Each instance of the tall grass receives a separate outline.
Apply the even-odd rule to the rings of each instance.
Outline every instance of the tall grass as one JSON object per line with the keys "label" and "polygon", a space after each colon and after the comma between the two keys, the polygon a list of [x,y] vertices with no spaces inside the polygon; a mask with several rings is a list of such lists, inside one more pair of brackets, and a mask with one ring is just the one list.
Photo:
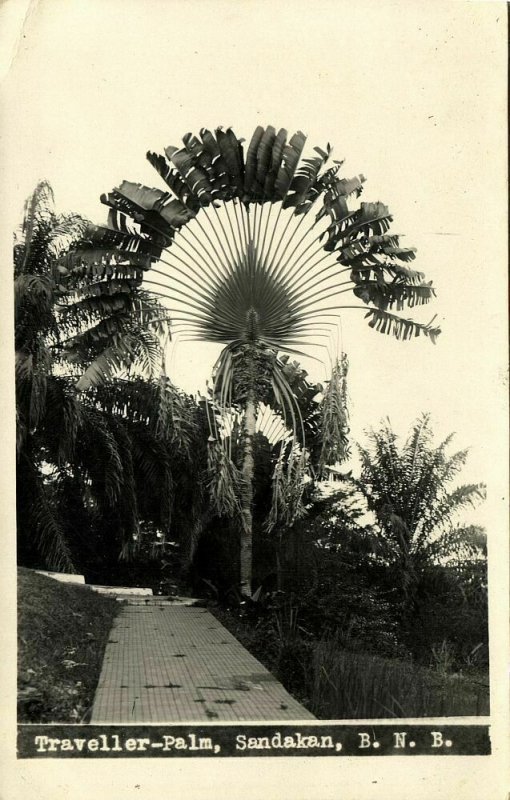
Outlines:
{"label": "tall grass", "polygon": [[371,654],[350,652],[342,649],[336,639],[324,639],[314,644],[308,668],[308,696],[310,710],[320,719],[334,719],[455,716],[484,715],[489,714],[489,689],[462,676],[449,675],[404,661],[379,657]]}
{"label": "tall grass", "polygon": [[313,638],[299,625],[298,616],[289,603],[274,611],[272,623],[264,620],[258,624],[249,624],[246,619],[218,607],[211,609],[218,618],[282,683],[289,691],[319,719],[369,719],[419,717],[477,716],[489,714],[489,693],[487,673],[483,670],[476,670],[477,681],[470,677],[451,673],[447,646],[442,645],[434,651],[435,668],[427,668],[405,659],[385,658],[360,649],[362,642],[351,641],[351,649],[346,649],[344,640],[332,633],[318,640]]}

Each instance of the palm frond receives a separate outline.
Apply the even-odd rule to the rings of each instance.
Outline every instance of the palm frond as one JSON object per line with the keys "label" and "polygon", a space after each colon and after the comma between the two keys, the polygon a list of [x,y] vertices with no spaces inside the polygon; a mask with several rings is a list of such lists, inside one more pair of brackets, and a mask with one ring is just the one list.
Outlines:
{"label": "palm frond", "polygon": [[[76,384],[76,391],[85,391],[90,388],[110,380],[127,367],[137,364],[147,375],[152,373],[159,367],[160,349],[159,341],[148,332],[141,329],[136,335],[129,331],[116,333],[112,330],[106,339],[111,343],[102,350],[93,360],[80,377]],[[70,357],[76,357],[76,349]]]}
{"label": "palm frond", "polygon": [[75,445],[76,451],[76,457],[92,488],[95,495],[103,506],[114,506],[122,496],[123,474],[124,466],[122,453],[109,420],[96,409],[83,406],[82,418]]}
{"label": "palm frond", "polygon": [[354,295],[367,304],[373,304],[377,308],[383,310],[395,308],[400,311],[407,306],[411,308],[428,303],[435,295],[435,291],[430,283],[416,284],[411,285],[395,283],[388,283],[376,280],[363,279],[356,282],[356,286],[353,290]]}
{"label": "palm frond", "polygon": [[409,319],[404,319],[381,309],[371,309],[365,316],[369,321],[369,326],[382,333],[395,336],[395,338],[405,340],[422,335],[428,338],[434,343],[441,332],[440,326],[433,326],[434,318],[427,324],[418,323]]}
{"label": "palm frond", "polygon": [[333,368],[331,377],[324,391],[321,407],[321,430],[322,446],[318,464],[319,474],[323,474],[326,466],[341,463],[347,459],[350,453],[348,436],[349,432],[347,401],[347,383],[348,361],[346,355],[342,354],[341,359],[337,360]]}
{"label": "palm frond", "polygon": [[50,227],[55,216],[54,197],[51,185],[46,181],[40,181],[25,203],[23,221],[18,235],[15,241],[14,254],[15,277],[22,273],[29,273],[40,270],[38,262],[45,251],[40,248],[41,233]]}
{"label": "palm frond", "polygon": [[52,228],[47,247],[48,255],[49,259],[53,262],[69,251],[71,247],[82,239],[86,232],[90,223],[85,218],[80,215],[75,213],[58,215],[56,223]]}
{"label": "palm frond", "polygon": [[28,511],[31,527],[31,536],[32,544],[39,552],[45,564],[46,568],[58,571],[75,572],[75,567],[68,541],[68,537],[46,482],[40,471],[33,465],[29,465],[23,474],[30,483],[24,487],[28,504]]}
{"label": "palm frond", "polygon": [[306,472],[306,460],[304,452],[296,453],[292,448],[286,459],[282,448],[282,452],[276,463],[272,478],[272,499],[270,511],[265,523],[265,528],[269,533],[276,528],[288,529],[305,514],[303,500],[304,480]]}
{"label": "palm frond", "polygon": [[67,379],[61,377],[53,376],[48,381],[47,385],[45,414],[41,421],[41,428],[40,433],[44,440],[48,460],[59,467],[64,467],[73,462],[75,444],[82,421],[83,413],[83,407]]}
{"label": "palm frond", "polygon": [[31,351],[17,350],[15,360],[16,396],[18,409],[24,420],[29,430],[35,430],[39,424],[45,411],[47,384],[51,369],[51,354],[45,342],[40,339],[32,344]]}
{"label": "palm frond", "polygon": [[212,508],[219,517],[226,517],[230,519],[237,518],[242,522],[243,518],[242,511],[241,495],[243,483],[242,475],[219,442],[210,438],[208,448],[207,487]]}
{"label": "palm frond", "polygon": [[433,519],[437,526],[443,526],[450,522],[458,513],[462,509],[468,506],[475,507],[486,499],[486,487],[484,483],[478,484],[468,484],[458,487],[453,491],[445,496],[438,504],[433,513]]}

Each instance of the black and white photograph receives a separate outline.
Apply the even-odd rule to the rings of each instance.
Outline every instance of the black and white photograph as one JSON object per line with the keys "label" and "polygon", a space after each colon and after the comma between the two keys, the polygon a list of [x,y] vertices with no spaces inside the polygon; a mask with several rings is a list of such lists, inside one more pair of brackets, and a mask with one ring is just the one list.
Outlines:
{"label": "black and white photograph", "polygon": [[2,103],[1,141],[5,290],[2,300],[3,528],[5,639],[1,796],[61,800],[145,800],[169,792],[179,800],[216,800],[228,793],[251,800],[503,799],[508,794],[508,648],[507,5],[497,0],[267,2],[260,0],[4,0],[0,5]]}

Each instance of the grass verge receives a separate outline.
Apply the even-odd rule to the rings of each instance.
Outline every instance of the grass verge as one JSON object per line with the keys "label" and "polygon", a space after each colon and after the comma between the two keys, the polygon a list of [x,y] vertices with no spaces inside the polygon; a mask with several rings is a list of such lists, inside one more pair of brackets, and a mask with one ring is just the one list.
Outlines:
{"label": "grass verge", "polygon": [[441,672],[398,659],[383,658],[369,653],[343,651],[333,639],[323,639],[313,646],[310,659],[308,681],[311,711],[318,717],[339,719],[476,716],[489,714],[489,691],[487,686],[466,676]]}
{"label": "grass verge", "polygon": [[101,668],[105,647],[113,620],[119,609],[116,600],[96,594],[86,587],[62,583],[20,567],[18,571],[18,722],[23,723],[84,723],[88,721]]}
{"label": "grass verge", "polygon": [[479,670],[475,676],[448,673],[428,668],[397,658],[384,658],[365,651],[353,651],[343,648],[335,637],[303,640],[299,636],[281,639],[275,624],[262,623],[234,610],[212,606],[210,610],[243,645],[274,674],[290,693],[319,719],[371,719],[417,717],[445,717],[489,715],[488,673]]}

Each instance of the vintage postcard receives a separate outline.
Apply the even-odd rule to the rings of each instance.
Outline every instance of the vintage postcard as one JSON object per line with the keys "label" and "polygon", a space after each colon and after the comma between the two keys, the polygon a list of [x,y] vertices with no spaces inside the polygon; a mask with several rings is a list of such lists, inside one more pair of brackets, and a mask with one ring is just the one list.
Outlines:
{"label": "vintage postcard", "polygon": [[2,300],[2,559],[4,635],[0,793],[3,798],[142,800],[166,794],[184,800],[215,800],[227,794],[257,800],[504,799],[508,793],[508,475],[506,3],[467,0],[272,2],[265,0],[5,0],[0,4],[2,104],[1,142],[4,293]]}

